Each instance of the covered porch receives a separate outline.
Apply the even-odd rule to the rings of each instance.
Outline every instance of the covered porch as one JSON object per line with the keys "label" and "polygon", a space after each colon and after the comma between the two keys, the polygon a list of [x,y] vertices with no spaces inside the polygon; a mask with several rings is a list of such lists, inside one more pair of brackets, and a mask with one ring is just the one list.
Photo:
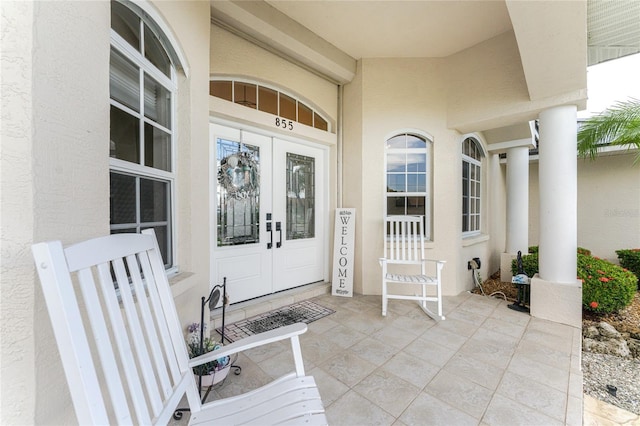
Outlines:
{"label": "covered porch", "polygon": [[[330,425],[378,424],[416,424],[497,425],[512,424],[583,425],[583,403],[581,361],[581,329],[533,317],[507,308],[508,302],[464,292],[457,296],[444,297],[446,320],[438,323],[427,317],[413,301],[391,301],[387,317],[380,316],[380,296],[355,295],[352,299],[328,295],[325,285],[313,288],[284,295],[269,301],[273,308],[312,296],[311,300],[337,312],[309,324],[309,330],[301,340],[306,369],[318,382]],[[242,375],[232,375],[210,395],[209,399],[231,396],[270,381],[291,366],[286,345],[277,344],[241,354],[236,363],[242,367]],[[231,321],[257,314],[256,307],[246,304],[232,309],[226,320]],[[179,424],[186,424],[186,417]]]}

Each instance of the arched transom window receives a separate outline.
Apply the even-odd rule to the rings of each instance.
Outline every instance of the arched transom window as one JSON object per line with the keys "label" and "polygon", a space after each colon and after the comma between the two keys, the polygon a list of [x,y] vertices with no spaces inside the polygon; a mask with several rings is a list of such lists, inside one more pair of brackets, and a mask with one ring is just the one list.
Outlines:
{"label": "arched transom window", "polygon": [[210,81],[210,95],[247,107],[275,115],[284,119],[278,122],[282,128],[287,128],[292,122],[296,122],[325,131],[329,130],[328,121],[315,110],[309,106],[293,97],[272,88],[251,82],[243,81],[217,79]]}

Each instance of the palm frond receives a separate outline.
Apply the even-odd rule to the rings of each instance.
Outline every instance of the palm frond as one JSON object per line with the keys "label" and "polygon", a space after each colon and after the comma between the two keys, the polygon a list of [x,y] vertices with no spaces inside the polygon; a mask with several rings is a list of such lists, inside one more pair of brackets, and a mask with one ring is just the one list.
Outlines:
{"label": "palm frond", "polygon": [[[586,120],[578,131],[578,153],[583,157],[588,157],[594,160],[597,155],[598,149],[605,145],[609,145],[625,147],[629,149],[636,148],[640,150],[640,100],[636,99],[630,99],[629,101],[619,102],[617,103],[600,114]],[[635,159],[634,164],[640,161],[640,152]]]}

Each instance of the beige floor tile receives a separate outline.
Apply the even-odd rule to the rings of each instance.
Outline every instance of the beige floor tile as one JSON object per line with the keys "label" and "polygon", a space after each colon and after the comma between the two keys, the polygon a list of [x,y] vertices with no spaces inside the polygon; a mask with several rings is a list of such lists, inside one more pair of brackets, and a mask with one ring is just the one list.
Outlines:
{"label": "beige floor tile", "polygon": [[348,348],[366,337],[366,335],[344,325],[339,325],[322,334],[322,335],[328,343],[335,347],[338,347],[344,349]]}
{"label": "beige floor tile", "polygon": [[397,353],[397,349],[373,338],[368,337],[361,340],[348,349],[348,350],[361,358],[379,366],[387,362]]}
{"label": "beige floor tile", "polygon": [[457,320],[450,317],[443,321],[439,322],[434,328],[440,328],[451,333],[461,336],[466,337],[471,337],[475,333],[478,328],[480,324],[473,323],[466,321]]}
{"label": "beige floor tile", "polygon": [[482,419],[483,423],[494,426],[528,425],[533,426],[549,426],[562,425],[565,423],[547,416],[537,411],[499,394],[494,395]]}
{"label": "beige floor tile", "polygon": [[[445,297],[443,305],[448,319],[437,322],[425,315],[414,301],[390,300],[387,317],[381,317],[381,296],[335,297],[325,293],[312,300],[337,312],[308,325],[308,332],[300,337],[307,374],[315,377],[331,425],[392,425],[402,426],[425,425],[551,425],[558,424],[579,425],[582,421],[582,404],[579,341],[579,330],[561,325],[553,325],[508,308],[508,303],[497,299],[463,293],[455,297]],[[237,362],[243,369],[241,376],[231,376],[211,394],[210,400],[237,394],[260,386],[293,368],[288,343],[242,353]],[[584,424],[626,424],[609,422],[614,415],[607,408],[585,417]]]}
{"label": "beige floor tile", "polygon": [[367,361],[348,351],[347,351],[336,354],[337,355],[320,365],[323,370],[337,379],[349,386],[352,387],[375,370],[377,366],[371,362]]}
{"label": "beige floor tile", "polygon": [[463,412],[423,391],[411,404],[399,418],[403,422],[408,425],[454,425],[458,426],[473,425],[477,425],[479,420]]}
{"label": "beige floor tile", "polygon": [[557,368],[566,369],[571,368],[571,356],[564,352],[556,350],[553,348],[545,345],[541,345],[531,340],[522,340],[519,344],[515,352],[519,354],[537,361]]}
{"label": "beige floor tile", "polygon": [[419,337],[426,340],[435,342],[450,349],[457,350],[464,345],[467,339],[463,336],[460,336],[454,333],[448,331],[443,328],[439,327],[432,327]]}
{"label": "beige floor tile", "polygon": [[320,368],[314,368],[311,370],[306,370],[308,375],[313,376],[319,389],[324,406],[327,407],[348,392],[351,389],[346,385],[338,380],[337,379]]}
{"label": "beige floor tile", "polygon": [[385,370],[378,369],[357,384],[353,389],[361,395],[395,417],[400,415],[420,392],[421,389]]}
{"label": "beige floor tile", "polygon": [[492,313],[489,317],[504,321],[514,324],[524,326],[528,325],[531,318],[529,314],[513,310],[508,307],[512,302],[501,302]]}
{"label": "beige floor tile", "polygon": [[469,322],[473,324],[478,325],[482,324],[486,319],[486,315],[472,312],[459,309],[447,314],[447,320],[456,320]]}
{"label": "beige floor tile", "polygon": [[342,397],[326,408],[328,423],[333,426],[381,425],[381,426],[394,424],[395,419],[394,417],[354,391],[349,391]]}
{"label": "beige floor tile", "polygon": [[452,373],[465,378],[475,383],[488,388],[492,391],[496,389],[504,372],[503,369],[487,364],[476,359],[460,353],[456,353],[452,358],[443,368]]}
{"label": "beige floor tile", "polygon": [[569,371],[565,369],[561,369],[551,366],[542,363],[516,353],[513,357],[507,369],[509,371],[525,377],[529,380],[535,381],[551,387],[565,393],[568,393],[569,375]]}
{"label": "beige floor tile", "polygon": [[507,335],[482,327],[472,336],[473,339],[481,341],[485,343],[491,344],[495,346],[499,346],[507,348],[514,350],[518,345],[520,341],[520,338]]}
{"label": "beige floor tile", "polygon": [[436,324],[434,320],[424,314],[422,314],[416,318],[406,316],[398,318],[393,321],[392,326],[401,329],[405,330],[413,334],[418,335],[422,334],[427,330],[432,327]]}
{"label": "beige floor tile", "polygon": [[301,347],[304,361],[309,362],[317,366],[334,356],[340,348],[337,348],[326,339],[323,335],[307,332],[300,337]]}
{"label": "beige floor tile", "polygon": [[404,352],[415,357],[423,360],[440,367],[444,366],[456,352],[454,349],[448,348],[432,340],[427,339],[423,336],[415,340],[404,349]]}
{"label": "beige floor tile", "polygon": [[500,334],[505,335],[519,339],[521,338],[527,326],[508,322],[508,320],[502,320],[494,318],[489,318],[482,324],[482,328],[493,331]]}
{"label": "beige floor tile", "polygon": [[485,342],[477,339],[471,338],[460,348],[459,353],[463,354],[478,360],[502,369],[506,369],[514,352],[509,346],[497,345]]}
{"label": "beige floor tile", "polygon": [[523,340],[531,341],[539,345],[546,346],[553,349],[571,355],[573,347],[572,337],[565,338],[554,334],[532,328],[528,328],[523,335]]}
{"label": "beige floor tile", "polygon": [[424,391],[435,397],[470,415],[479,420],[484,413],[491,399],[492,395],[490,390],[482,386],[472,382],[461,376],[456,375],[442,369],[438,374],[426,387]]}
{"label": "beige floor tile", "polygon": [[410,332],[401,328],[390,326],[382,329],[372,334],[371,336],[385,343],[398,349],[399,350],[405,347],[417,338],[416,334]]}
{"label": "beige floor tile", "polygon": [[529,380],[525,377],[510,372],[506,372],[496,392],[497,393],[514,400],[535,410],[564,423],[566,412],[566,393],[533,381]]}
{"label": "beige floor tile", "polygon": [[380,368],[391,373],[411,383],[421,389],[425,387],[438,372],[440,368],[425,361],[417,357],[411,355],[404,352],[399,352]]}

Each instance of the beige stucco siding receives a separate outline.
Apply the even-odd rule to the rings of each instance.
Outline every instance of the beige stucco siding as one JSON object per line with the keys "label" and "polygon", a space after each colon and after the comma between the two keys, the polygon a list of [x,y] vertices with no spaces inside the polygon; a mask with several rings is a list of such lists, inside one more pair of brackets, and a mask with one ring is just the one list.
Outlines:
{"label": "beige stucco siding", "polygon": [[[361,260],[361,281],[356,274],[356,289],[360,286],[365,294],[380,294],[380,270],[378,259],[382,254],[382,211],[384,204],[384,146],[386,139],[397,133],[415,130],[433,138],[433,180],[432,184],[433,240],[427,257],[444,259],[450,262],[444,273],[445,293],[456,294],[461,291],[458,273],[461,220],[458,213],[460,202],[460,134],[446,128],[446,91],[444,83],[444,61],[437,59],[364,59],[358,69],[362,84],[362,141],[360,149],[345,151],[344,166],[346,171],[354,161],[356,167],[360,164],[362,168],[359,178],[363,181],[361,194],[344,191],[345,206],[351,203],[361,204],[361,227],[356,237],[356,257]],[[360,126],[357,116],[345,118],[345,132],[358,132],[350,126]],[[346,140],[345,147],[354,141]]]}
{"label": "beige stucco siding", "polygon": [[332,122],[332,129],[334,133],[337,116],[337,86],[321,77],[290,62],[215,25],[211,25],[211,37],[210,72],[212,77],[221,76],[243,77],[261,82],[274,87],[297,98],[327,115]]}
{"label": "beige stucco siding", "polygon": [[[109,232],[109,185],[108,168],[109,112],[108,74],[109,70],[109,4],[105,2],[70,3],[37,2],[2,6],[3,22],[11,23],[10,40],[3,39],[3,124],[10,123],[11,131],[3,126],[2,187],[2,393],[1,424],[63,424],[75,419],[62,369],[39,284],[34,272],[30,246],[35,241],[60,239],[66,244]],[[4,104],[5,93],[12,94],[8,104]],[[19,49],[11,52],[4,51],[9,46]],[[4,85],[12,81],[10,90]],[[100,50],[95,46],[108,46]]]}
{"label": "beige stucco siding", "polygon": [[[110,2],[10,2],[2,6],[3,21],[12,27],[7,40],[3,37],[3,122],[11,124],[3,128],[2,149],[2,307],[3,324],[1,365],[2,371],[1,424],[68,424],[76,421],[46,308],[34,269],[29,246],[35,242],[60,239],[64,245],[109,233],[109,82]],[[181,294],[176,300],[181,317],[196,317],[199,309],[196,297],[186,297],[189,291],[200,294],[208,289],[208,252],[203,249],[208,241],[208,188],[199,175],[193,176],[191,166],[199,161],[207,161],[208,116],[207,112],[209,9],[207,2],[160,3],[155,11],[176,39],[191,69],[188,78],[180,72],[177,105],[177,209],[178,263],[184,273],[176,287]]]}
{"label": "beige stucco siding", "polygon": [[[618,262],[615,250],[640,247],[640,175],[640,167],[632,165],[636,152],[626,153],[622,152],[615,155],[601,155],[594,161],[578,159],[578,246],[592,250],[592,254],[616,263]],[[538,177],[538,163],[530,163],[530,218],[529,239],[530,245],[538,245],[539,220],[538,207],[539,194]]]}

